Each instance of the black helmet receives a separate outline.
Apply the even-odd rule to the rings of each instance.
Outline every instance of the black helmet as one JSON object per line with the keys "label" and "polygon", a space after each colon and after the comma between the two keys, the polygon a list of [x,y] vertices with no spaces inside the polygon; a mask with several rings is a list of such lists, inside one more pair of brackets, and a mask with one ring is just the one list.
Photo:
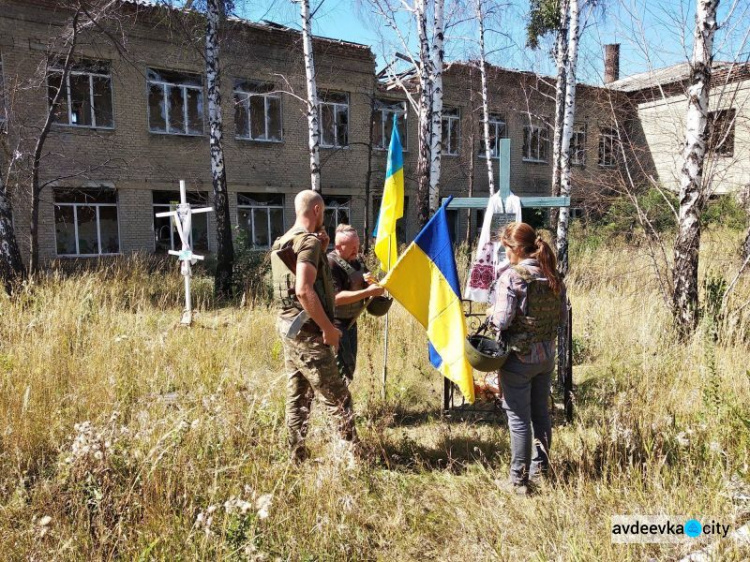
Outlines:
{"label": "black helmet", "polygon": [[384,296],[378,296],[370,299],[370,300],[366,307],[369,314],[377,317],[384,316],[389,310],[394,300],[390,297]]}
{"label": "black helmet", "polygon": [[465,341],[465,352],[468,360],[474,369],[485,372],[489,372],[499,370],[505,362],[509,353],[503,344],[492,338],[481,335],[473,335],[467,337]]}

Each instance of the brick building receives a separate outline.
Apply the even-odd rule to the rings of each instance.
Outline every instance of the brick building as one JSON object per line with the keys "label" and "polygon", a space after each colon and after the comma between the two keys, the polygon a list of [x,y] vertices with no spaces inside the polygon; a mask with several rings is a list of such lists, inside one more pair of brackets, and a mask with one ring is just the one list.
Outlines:
{"label": "brick building", "polygon": [[[140,2],[123,1],[112,20],[80,34],[74,64],[46,144],[41,167],[40,252],[41,260],[123,253],[166,251],[178,239],[169,221],[154,216],[177,199],[178,179],[188,180],[191,202],[210,203],[212,191],[205,106],[205,82],[201,35],[202,21],[176,18],[174,12]],[[231,220],[259,250],[292,223],[294,194],[310,185],[304,95],[304,71],[300,33],[282,26],[229,20],[221,52],[225,152]],[[322,128],[321,181],[331,229],[340,221],[352,222],[362,233],[368,206],[370,229],[379,204],[392,116],[397,113],[404,137],[407,214],[400,226],[403,241],[416,234],[416,202],[417,118],[402,94],[376,80],[374,55],[368,46],[316,37],[314,45]],[[6,119],[4,142],[25,160],[60,78],[58,59],[43,67],[71,16],[57,2],[41,0],[0,0],[0,73]],[[551,128],[554,112],[553,80],[530,73],[492,67],[489,71],[492,138],[511,138],[511,189],[518,195],[550,194]],[[577,119],[572,145],[574,199],[577,207],[614,184],[620,156],[612,121],[620,123],[632,138],[643,138],[629,93],[616,88],[579,85]],[[444,79],[442,195],[487,194],[487,170],[480,132],[479,74],[472,64],[454,63],[447,66]],[[29,205],[27,193],[15,192],[14,201],[16,231],[24,253],[28,253]],[[209,252],[216,246],[211,214],[196,218],[192,234],[195,248]],[[465,216],[452,213],[456,234],[465,233]],[[370,177],[370,204],[366,206],[367,178]]]}

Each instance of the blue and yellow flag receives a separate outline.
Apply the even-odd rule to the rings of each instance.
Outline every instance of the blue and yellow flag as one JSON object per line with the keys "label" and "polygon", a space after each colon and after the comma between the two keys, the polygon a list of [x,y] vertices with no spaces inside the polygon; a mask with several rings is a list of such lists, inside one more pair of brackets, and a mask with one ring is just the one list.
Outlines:
{"label": "blue and yellow flag", "polygon": [[461,299],[456,265],[452,247],[445,207],[452,198],[448,198],[413,241],[381,283],[417,320],[428,332],[430,361],[445,377],[457,384],[467,401],[473,404],[474,396],[473,371],[466,358],[464,344],[467,333]]}
{"label": "blue and yellow flag", "polygon": [[388,163],[382,201],[376,227],[377,232],[374,251],[381,263],[381,269],[387,272],[396,263],[398,246],[396,234],[396,222],[403,216],[404,198],[403,151],[397,125],[397,116],[394,115],[393,127],[388,154]]}

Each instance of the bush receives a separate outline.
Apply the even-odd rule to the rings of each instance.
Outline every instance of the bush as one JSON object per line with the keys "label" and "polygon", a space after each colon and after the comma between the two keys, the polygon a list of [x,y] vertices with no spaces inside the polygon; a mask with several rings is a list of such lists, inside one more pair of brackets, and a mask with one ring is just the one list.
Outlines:
{"label": "bush", "polygon": [[[661,191],[651,188],[636,197],[638,207],[643,212],[655,231],[659,233],[671,230],[676,226],[675,210],[678,204],[676,195],[666,190]],[[601,225],[604,226],[610,236],[623,236],[629,241],[637,231],[641,229],[637,207],[629,196],[621,196],[614,200],[612,204],[601,220]]]}
{"label": "bush", "polygon": [[255,301],[270,302],[273,297],[273,289],[270,277],[270,260],[267,252],[254,249],[245,230],[238,228],[234,242],[235,256],[233,275],[233,282],[235,286],[235,293],[239,294],[244,293]]}
{"label": "bush", "polygon": [[707,225],[721,225],[736,230],[741,230],[745,228],[747,223],[747,213],[736,197],[729,195],[724,195],[711,199],[701,215],[702,224]]}

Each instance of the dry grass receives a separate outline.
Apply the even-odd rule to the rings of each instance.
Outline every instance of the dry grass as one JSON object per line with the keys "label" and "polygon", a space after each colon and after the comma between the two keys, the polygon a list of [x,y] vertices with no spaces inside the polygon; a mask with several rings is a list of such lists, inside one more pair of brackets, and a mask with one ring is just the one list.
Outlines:
{"label": "dry grass", "polygon": [[[577,418],[573,426],[557,425],[553,445],[554,477],[540,495],[525,500],[507,496],[494,482],[507,476],[508,434],[503,424],[446,421],[439,416],[442,382],[427,364],[423,332],[399,309],[393,314],[388,400],[380,400],[379,378],[382,365],[382,322],[365,318],[360,366],[354,386],[360,436],[380,460],[351,471],[332,459],[326,421],[318,408],[312,439],[315,460],[297,469],[287,463],[283,417],[284,381],[272,313],[265,307],[210,309],[210,280],[198,281],[198,301],[204,308],[192,329],[178,328],[180,279],[153,271],[142,261],[72,276],[51,275],[12,300],[0,300],[0,551],[3,559],[86,560],[94,559],[401,560],[610,560],[675,559],[686,552],[686,545],[612,545],[608,519],[614,514],[687,514],[740,526],[748,515],[750,425],[750,325],[745,318],[721,320],[731,335],[716,345],[705,326],[690,344],[678,344],[669,327],[669,316],[642,251],[612,242],[593,250],[580,246],[574,252],[570,289],[575,311]],[[727,232],[709,234],[705,255],[709,273],[731,279],[740,259],[725,255]],[[750,553],[727,542],[720,554],[722,560],[747,560]],[[750,295],[748,282],[738,285],[736,303]]]}

